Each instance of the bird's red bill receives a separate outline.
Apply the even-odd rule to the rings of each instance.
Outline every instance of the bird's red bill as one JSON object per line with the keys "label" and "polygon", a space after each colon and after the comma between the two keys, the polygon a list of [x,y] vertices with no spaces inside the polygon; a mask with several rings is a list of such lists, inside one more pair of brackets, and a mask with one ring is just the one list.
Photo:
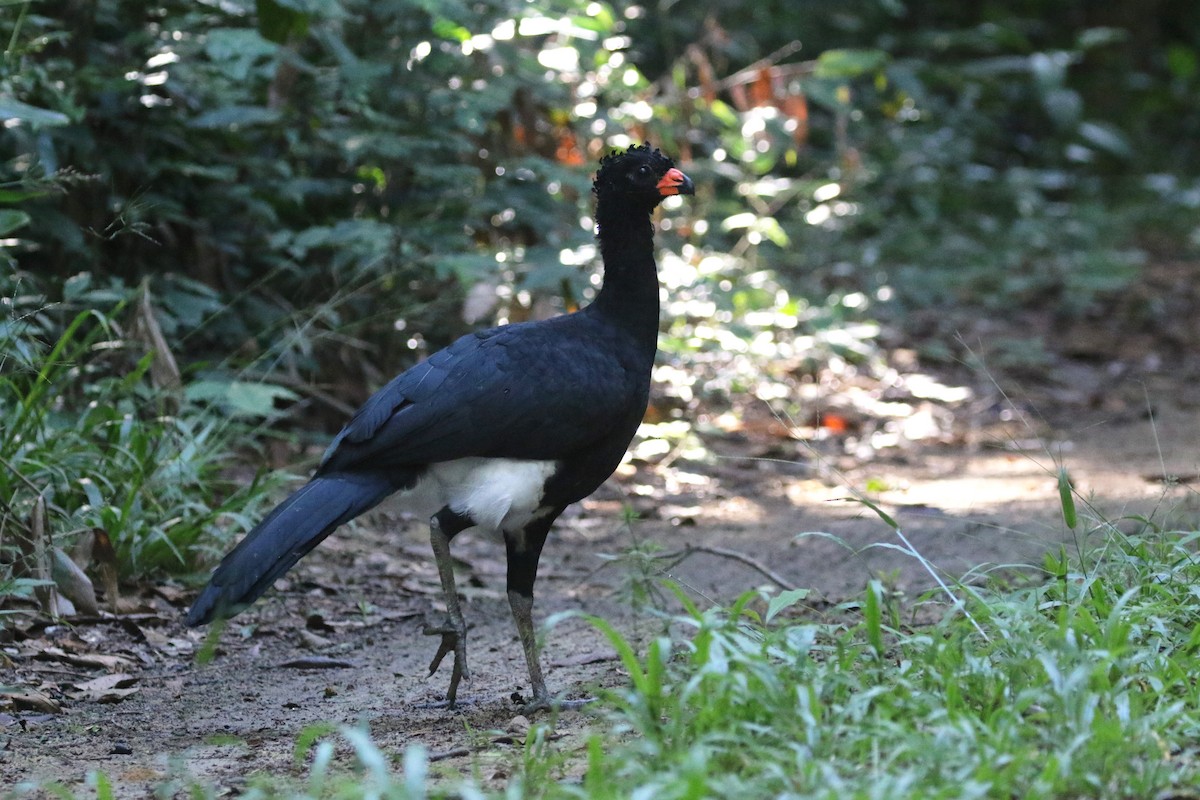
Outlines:
{"label": "bird's red bill", "polygon": [[662,196],[670,196],[691,192],[692,182],[683,172],[676,168],[670,168],[656,185]]}

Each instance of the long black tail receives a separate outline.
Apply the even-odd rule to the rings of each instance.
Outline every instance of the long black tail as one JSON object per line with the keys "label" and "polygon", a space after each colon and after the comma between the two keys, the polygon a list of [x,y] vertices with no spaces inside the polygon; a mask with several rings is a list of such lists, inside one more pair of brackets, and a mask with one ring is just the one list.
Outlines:
{"label": "long black tail", "polygon": [[237,614],[255,600],[283,574],[339,526],[375,506],[399,487],[391,480],[378,474],[335,473],[317,477],[282,502],[231,551],[223,559],[188,613],[185,622],[188,626],[196,626]]}

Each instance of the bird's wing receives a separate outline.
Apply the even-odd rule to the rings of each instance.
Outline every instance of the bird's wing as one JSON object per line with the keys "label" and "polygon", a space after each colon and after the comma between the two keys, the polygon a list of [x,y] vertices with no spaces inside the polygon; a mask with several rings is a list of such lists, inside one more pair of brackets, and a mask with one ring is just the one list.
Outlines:
{"label": "bird's wing", "polygon": [[319,471],[399,468],[472,456],[538,459],[563,458],[626,423],[633,408],[639,418],[645,407],[650,363],[616,355],[630,350],[604,338],[625,336],[620,330],[587,324],[587,320],[564,317],[542,322],[513,325],[470,334],[395,378],[369,399],[331,443]]}

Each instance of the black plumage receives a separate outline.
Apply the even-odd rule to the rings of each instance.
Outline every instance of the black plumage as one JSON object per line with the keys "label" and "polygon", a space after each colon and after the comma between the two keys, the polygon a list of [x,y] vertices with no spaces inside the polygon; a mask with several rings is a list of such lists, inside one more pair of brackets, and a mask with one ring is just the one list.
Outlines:
{"label": "black plumage", "polygon": [[191,626],[235,614],[262,594],[281,575],[336,528],[398,491],[431,514],[431,539],[448,607],[447,622],[431,632],[443,637],[430,674],[450,651],[456,655],[447,701],[453,707],[461,678],[467,676],[465,627],[455,589],[448,542],[459,532],[476,524],[495,528],[505,537],[508,561],[508,595],[529,668],[534,705],[550,701],[537,659],[531,613],[538,558],[552,523],[567,506],[591,494],[617,467],[645,412],[657,342],[659,290],[653,251],[651,213],[666,195],[692,192],[692,183],[666,156],[646,145],[605,157],[595,179],[598,237],[606,274],[596,300],[578,312],[546,320],[504,326],[467,335],[392,380],[369,399],[332,442],[311,481],[280,504],[222,560],[186,617]]}

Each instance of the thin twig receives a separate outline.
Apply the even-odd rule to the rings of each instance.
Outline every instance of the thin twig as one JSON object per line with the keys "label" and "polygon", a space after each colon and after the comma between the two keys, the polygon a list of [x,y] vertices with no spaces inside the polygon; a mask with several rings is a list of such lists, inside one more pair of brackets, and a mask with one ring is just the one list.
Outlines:
{"label": "thin twig", "polygon": [[466,747],[459,747],[444,751],[433,753],[428,756],[427,759],[430,763],[439,761],[467,756],[471,754],[471,749]]}
{"label": "thin twig", "polygon": [[731,559],[750,567],[763,575],[783,589],[790,590],[795,588],[791,582],[779,575],[758,560],[741,552],[726,548],[701,545],[688,545],[682,550],[671,553],[659,555],[655,558],[668,559],[678,559],[674,562],[678,564],[695,553],[699,552]]}
{"label": "thin twig", "polygon": [[798,52],[802,46],[801,41],[795,40],[783,46],[759,60],[720,80],[717,84],[718,90],[724,90],[736,85],[748,83],[756,79],[763,69],[783,70],[789,74],[802,74],[812,71],[815,67],[815,61],[779,66],[778,62]]}
{"label": "thin twig", "polygon": [[348,417],[354,414],[356,407],[343,401],[305,380],[286,375],[271,375],[263,374],[252,377],[257,380],[267,383],[273,383],[303,392],[337,412],[343,414]]}

